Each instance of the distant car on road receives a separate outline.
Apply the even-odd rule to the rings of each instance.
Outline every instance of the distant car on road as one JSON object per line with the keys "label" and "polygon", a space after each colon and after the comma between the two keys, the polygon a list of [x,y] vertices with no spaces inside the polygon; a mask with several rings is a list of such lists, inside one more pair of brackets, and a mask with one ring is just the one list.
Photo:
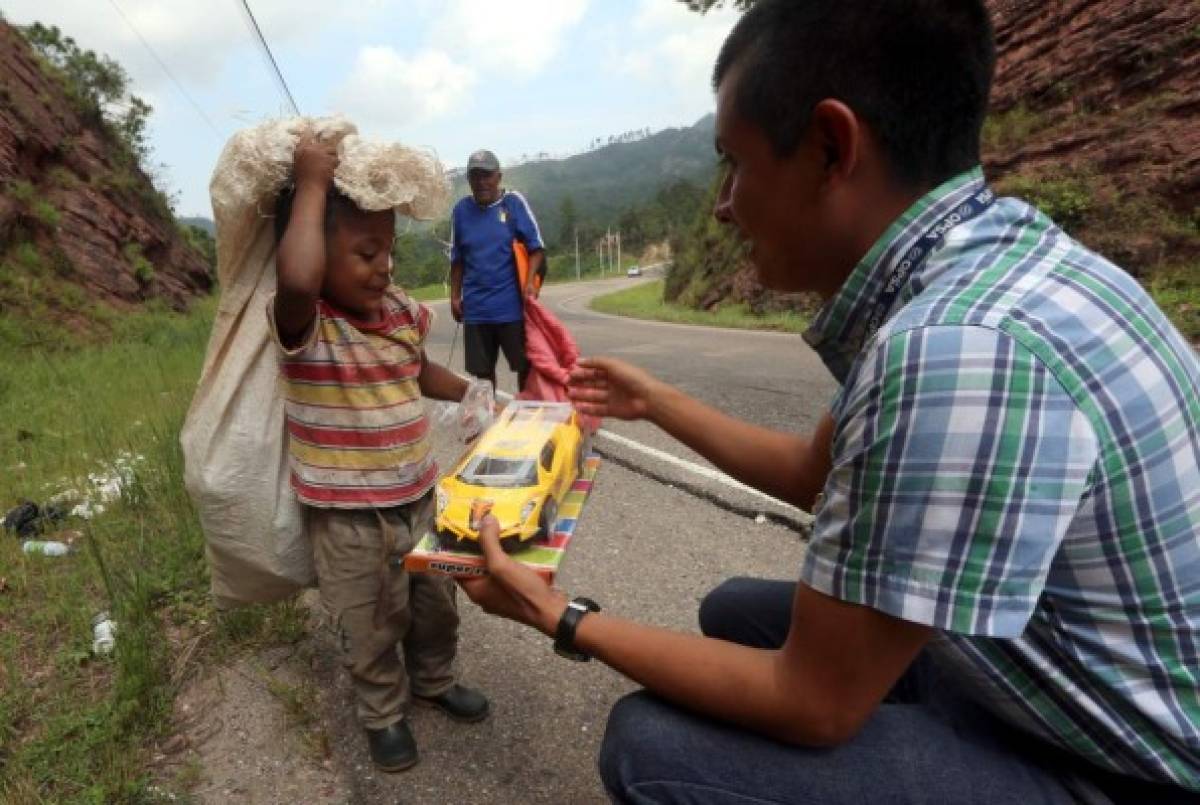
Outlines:
{"label": "distant car on road", "polygon": [[627,269],[627,277],[638,277],[642,276],[642,270],[639,266],[635,265]]}

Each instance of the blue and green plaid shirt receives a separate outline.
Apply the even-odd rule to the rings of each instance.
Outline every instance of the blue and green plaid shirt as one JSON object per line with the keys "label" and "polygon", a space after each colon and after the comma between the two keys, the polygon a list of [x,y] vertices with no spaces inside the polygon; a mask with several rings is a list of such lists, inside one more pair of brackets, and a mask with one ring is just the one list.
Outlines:
{"label": "blue and green plaid shirt", "polygon": [[930,227],[984,187],[979,169],[958,176],[919,200],[878,241],[805,335],[843,386],[833,402],[833,463],[801,579],[820,592],[942,630],[931,648],[960,671],[986,704],[1008,720],[1104,768],[1200,790],[1200,360],[1134,279],[1071,239],[1040,212],[1016,199],[1001,199],[977,217],[956,227],[904,283],[876,333],[867,324],[894,267]]}

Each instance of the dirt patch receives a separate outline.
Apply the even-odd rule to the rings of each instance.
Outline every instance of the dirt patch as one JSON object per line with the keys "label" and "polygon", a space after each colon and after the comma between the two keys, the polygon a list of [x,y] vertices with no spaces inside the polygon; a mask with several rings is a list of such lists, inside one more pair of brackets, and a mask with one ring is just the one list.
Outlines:
{"label": "dirt patch", "polygon": [[205,673],[188,684],[175,701],[175,732],[157,748],[155,773],[162,791],[188,791],[196,803],[315,803],[319,805],[348,802],[345,772],[335,761],[323,724],[325,704],[315,686],[326,660],[317,634],[298,644],[261,650]]}

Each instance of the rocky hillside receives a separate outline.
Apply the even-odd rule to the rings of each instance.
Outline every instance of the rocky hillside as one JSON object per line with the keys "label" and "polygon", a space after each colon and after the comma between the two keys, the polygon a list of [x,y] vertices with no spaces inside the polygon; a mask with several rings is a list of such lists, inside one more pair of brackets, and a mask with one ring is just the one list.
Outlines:
{"label": "rocky hillside", "polygon": [[183,237],[166,202],[137,163],[137,159],[100,116],[81,105],[68,80],[38,55],[15,29],[0,20],[0,328],[23,330],[30,320],[63,323],[79,328],[103,329],[104,313],[129,309],[149,300],[160,300],[174,309],[184,309],[192,298],[211,289],[213,281],[207,262]]}
{"label": "rocky hillside", "polygon": [[1196,0],[994,0],[993,7],[1000,58],[992,96],[993,112],[985,133],[985,169],[1001,188],[1031,196],[1087,242],[1138,274],[1161,263],[1200,257],[1200,1]]}
{"label": "rocky hillside", "polygon": [[[1026,198],[1041,207],[1069,231],[1143,279],[1184,329],[1200,339],[1200,0],[990,0],[999,50],[991,113],[984,132],[985,172],[1001,192]],[[694,239],[701,243],[667,287],[685,301],[707,307],[732,298],[762,309],[797,306],[796,300],[765,293],[714,228],[697,226]]]}

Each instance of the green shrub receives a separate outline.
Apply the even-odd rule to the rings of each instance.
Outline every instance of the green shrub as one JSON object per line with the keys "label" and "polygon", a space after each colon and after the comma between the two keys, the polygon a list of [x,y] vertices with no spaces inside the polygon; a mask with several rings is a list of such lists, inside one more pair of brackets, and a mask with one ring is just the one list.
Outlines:
{"label": "green shrub", "polygon": [[23,212],[48,228],[54,228],[58,226],[60,219],[60,214],[56,207],[49,201],[38,197],[38,190],[31,182],[21,180],[9,183],[5,188],[7,195],[17,202]]}
{"label": "green shrub", "polygon": [[127,243],[123,250],[124,255],[133,269],[133,273],[140,286],[145,287],[153,281],[156,275],[154,265],[143,255],[140,244],[135,243]]}
{"label": "green shrub", "polygon": [[1046,114],[1033,112],[1021,103],[1011,109],[989,115],[985,120],[982,132],[982,144],[985,151],[989,152],[1013,150],[1023,145],[1032,134],[1047,127],[1051,118]]}
{"label": "green shrub", "polygon": [[32,216],[45,226],[52,229],[57,227],[60,221],[61,216],[59,211],[51,202],[40,199],[33,202],[30,206],[30,212]]}
{"label": "green shrub", "polygon": [[195,225],[179,223],[178,228],[187,243],[194,250],[201,255],[210,268],[215,270],[217,261],[216,256],[216,243],[214,238],[205,230]]}
{"label": "green shrub", "polygon": [[1184,335],[1193,343],[1200,343],[1200,263],[1194,263],[1172,266],[1160,266],[1150,271],[1146,284],[1153,298]]}
{"label": "green shrub", "polygon": [[46,267],[42,256],[34,243],[27,241],[17,245],[12,252],[12,257],[16,264],[28,274],[39,276],[44,273]]}
{"label": "green shrub", "polygon": [[78,185],[79,180],[75,173],[64,166],[60,165],[56,165],[48,171],[47,176],[50,184],[55,187],[68,188]]}
{"label": "green shrub", "polygon": [[1088,183],[1082,178],[1039,176],[1018,176],[1007,177],[998,183],[998,189],[1005,194],[1020,197],[1039,209],[1064,229],[1071,230],[1081,225],[1094,206],[1093,193]]}
{"label": "green shrub", "polygon": [[36,193],[34,186],[30,182],[24,181],[16,181],[9,184],[7,190],[8,195],[16,201],[22,206],[27,206],[34,200]]}

